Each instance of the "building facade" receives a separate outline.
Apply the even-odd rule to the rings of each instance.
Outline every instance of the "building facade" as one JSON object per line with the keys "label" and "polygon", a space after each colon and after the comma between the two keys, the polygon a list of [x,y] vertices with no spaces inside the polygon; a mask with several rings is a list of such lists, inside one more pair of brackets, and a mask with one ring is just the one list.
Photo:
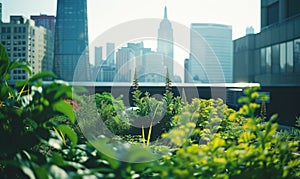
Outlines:
{"label": "building facade", "polygon": [[[48,36],[47,43],[47,47],[51,50],[52,54],[51,61],[50,59],[47,61],[43,63],[42,71],[49,71],[54,72],[53,68],[54,64],[54,45],[55,27],[55,16],[49,16],[45,14],[40,14],[42,15],[34,15],[30,16],[30,19],[34,20],[36,26],[40,26],[44,27],[49,30],[51,34],[52,32],[52,37]],[[51,80],[51,78],[47,78],[47,80]]]}
{"label": "building facade", "polygon": [[103,62],[103,52],[102,54],[103,50],[103,47],[101,46],[97,47],[95,47],[95,58],[94,56],[95,62],[95,66],[98,67],[96,66],[101,66],[101,65]]}
{"label": "building facade", "polygon": [[90,71],[88,47],[88,31],[87,8],[87,0],[58,0],[57,3],[56,28],[55,29],[55,51],[54,70],[58,77],[63,80],[68,81],[89,81],[91,77]]}
{"label": "building facade", "polygon": [[[0,42],[5,46],[8,53],[8,57],[13,61],[21,61],[28,62],[32,69],[32,74],[38,73],[42,71],[49,71],[48,66],[53,60],[53,40],[52,32],[41,26],[36,26],[34,21],[21,16],[10,16],[10,22],[1,22],[0,34]],[[21,69],[16,69],[11,71],[10,83],[14,83],[18,80],[24,80],[28,78],[29,74],[25,70]]]}
{"label": "building facade", "polygon": [[233,66],[233,56],[232,33],[232,27],[227,25],[218,24],[196,23],[191,24],[190,37],[190,59],[186,61],[186,66],[187,70],[184,71],[188,74],[185,75],[186,82],[211,83],[222,83],[226,82],[228,83],[232,82]]}
{"label": "building facade", "polygon": [[104,62],[108,65],[115,65],[115,44],[113,43],[106,43],[106,62]]}
{"label": "building facade", "polygon": [[[116,54],[116,76],[115,80],[117,81],[124,82],[129,82],[133,80],[134,74],[136,72],[139,78],[139,81],[144,81],[139,77],[143,76],[143,80],[149,71],[150,70],[154,70],[153,66],[149,65],[150,64],[146,61],[153,60],[153,58],[149,58],[149,54],[154,53],[151,49],[152,48],[146,48],[145,49],[143,41],[138,43],[127,43],[127,46],[119,49],[118,50]],[[162,68],[162,62],[163,64],[162,58],[160,58],[161,62],[156,64],[160,64],[160,68]],[[153,61],[156,62],[158,61]]]}
{"label": "building facade", "polygon": [[174,61],[174,54],[173,35],[173,30],[171,22],[168,20],[167,11],[167,7],[165,7],[164,12],[164,17],[160,24],[158,31],[157,48],[157,53],[159,53],[163,55],[163,65],[165,69],[169,69],[168,70],[171,78],[174,74],[173,70],[174,66],[173,59]]}
{"label": "building facade", "polygon": [[103,64],[103,65],[95,67],[96,69],[96,81],[99,82],[114,82],[115,78],[116,71],[115,67],[116,69],[115,65],[110,66],[105,64]]}
{"label": "building facade", "polygon": [[135,69],[135,62],[134,57],[135,59],[134,52],[128,47],[123,47],[119,49],[118,50],[116,54],[116,81],[121,82],[128,82],[132,81]]}
{"label": "building facade", "polygon": [[0,22],[2,22],[2,3],[0,1]]}
{"label": "building facade", "polygon": [[55,16],[51,16],[44,14],[40,14],[42,15],[34,15],[30,16],[30,19],[34,20],[36,25],[38,26],[42,26],[49,30],[51,30],[53,34],[54,37],[55,33]]}
{"label": "building facade", "polygon": [[294,0],[285,0],[287,1],[279,0],[261,0],[261,7],[262,11],[261,16],[261,33],[248,35],[234,41],[234,82],[255,82],[263,84],[300,84],[300,1]]}

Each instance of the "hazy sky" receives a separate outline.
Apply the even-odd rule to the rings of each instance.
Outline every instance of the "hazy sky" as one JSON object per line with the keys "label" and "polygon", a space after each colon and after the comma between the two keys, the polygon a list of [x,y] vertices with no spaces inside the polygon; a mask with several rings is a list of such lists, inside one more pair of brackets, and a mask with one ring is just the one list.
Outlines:
{"label": "hazy sky", "polygon": [[[111,28],[128,21],[146,18],[163,18],[163,14],[164,6],[167,5],[168,9],[168,17],[170,20],[189,27],[191,23],[216,23],[230,25],[232,25],[233,39],[236,39],[245,35],[246,27],[253,26],[256,32],[260,32],[260,0],[87,0],[88,4],[89,42],[91,43],[99,36]],[[56,15],[56,0],[0,0],[2,3],[3,15],[3,19],[6,23],[11,15],[23,15],[28,18],[31,15],[39,15],[40,13],[50,15]],[[179,60],[181,65],[183,61],[182,59],[188,57],[176,56],[176,50],[175,53],[175,60]],[[154,49],[156,47],[150,46]]]}
{"label": "hazy sky", "polygon": [[[233,39],[234,39],[244,36],[246,27],[253,26],[257,33],[260,29],[260,0],[88,0],[88,18],[90,40],[94,39],[104,31],[123,22],[143,18],[163,18],[163,9],[166,4],[168,8],[168,16],[170,20],[180,23],[189,27],[191,23],[203,23],[201,22],[218,23],[232,25],[233,29]],[[10,15],[24,15],[28,17],[31,15],[37,15],[41,13],[52,15],[56,15],[56,0],[0,0],[3,5],[3,17],[4,21],[8,21]]]}

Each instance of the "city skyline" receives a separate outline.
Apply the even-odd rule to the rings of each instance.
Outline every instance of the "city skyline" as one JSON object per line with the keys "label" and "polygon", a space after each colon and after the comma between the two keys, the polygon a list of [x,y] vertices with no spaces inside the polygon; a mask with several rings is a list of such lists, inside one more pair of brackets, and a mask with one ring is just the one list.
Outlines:
{"label": "city skyline", "polygon": [[[162,19],[164,14],[163,9],[166,4],[169,10],[168,17],[172,23],[175,22],[183,25],[190,29],[190,23],[212,23],[230,25],[232,26],[233,38],[234,39],[244,36],[246,32],[246,28],[250,26],[254,26],[255,32],[259,32],[260,26],[260,7],[260,0],[227,0],[226,3],[214,0],[210,1],[198,0],[190,0],[188,3],[175,0],[176,1],[160,1],[156,0],[151,2],[143,0],[132,0],[128,2],[114,0],[104,3],[87,0],[88,16],[88,25],[89,39],[90,45],[99,36],[110,29],[122,23],[134,20],[146,18],[151,18]],[[28,0],[25,4],[21,2],[16,3],[17,0],[2,0],[3,6],[3,20],[6,21],[8,15],[16,14],[20,14],[26,17],[32,15],[39,14],[56,15],[56,0],[40,1],[38,7],[31,5],[38,2],[35,0]],[[174,48],[174,59],[176,62],[174,68],[174,73],[181,76],[183,79],[183,67],[184,59],[190,56],[176,45]],[[155,40],[145,41],[143,40],[145,46],[154,50],[157,48]],[[94,63],[93,55],[92,54],[90,61],[93,65]],[[116,46],[116,50],[121,47]],[[104,43],[108,43],[111,41],[103,42]],[[102,57],[106,57],[105,53]],[[90,48],[94,48],[92,45]]]}
{"label": "city skyline", "polygon": [[[109,29],[121,23],[137,19],[148,18],[163,18],[163,7],[167,4],[169,10],[168,17],[171,21],[177,22],[189,27],[191,23],[214,23],[230,25],[233,27],[233,39],[239,38],[245,35],[246,27],[253,26],[256,32],[260,32],[260,0],[228,0],[224,1],[212,0],[190,0],[187,2],[177,0],[171,1],[152,0],[154,1],[139,0],[121,1],[113,0],[104,3],[97,1],[88,0],[87,2],[89,25],[89,41],[94,40],[99,35]],[[31,0],[22,1],[18,0],[1,0],[3,12],[3,20],[5,21],[9,20],[9,15],[23,15],[28,18],[32,15],[46,14],[49,15],[56,15],[56,0],[50,0],[45,1]]]}

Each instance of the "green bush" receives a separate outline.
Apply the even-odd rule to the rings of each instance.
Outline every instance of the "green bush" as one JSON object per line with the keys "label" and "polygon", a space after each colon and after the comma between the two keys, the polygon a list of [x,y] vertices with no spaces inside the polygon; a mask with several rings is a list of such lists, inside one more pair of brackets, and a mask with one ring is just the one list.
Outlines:
{"label": "green bush", "polygon": [[[206,143],[195,144],[191,143],[180,148],[174,153],[165,156],[161,164],[161,169],[157,171],[164,177],[185,178],[255,178],[296,178],[300,177],[300,171],[299,167],[300,161],[299,154],[296,153],[299,146],[299,141],[281,141],[276,134],[277,124],[272,122],[276,116],[272,117],[268,122],[263,122],[254,116],[255,110],[260,106],[254,102],[259,96],[255,88],[249,88],[244,91],[246,95],[239,100],[244,104],[238,112],[230,111],[230,116],[223,118],[228,121],[224,128],[221,128],[219,132],[212,133]],[[201,108],[199,102],[193,111],[185,114],[185,119],[192,119],[176,131],[178,133],[189,132],[192,130],[185,130],[190,126],[194,126],[198,125],[199,121],[203,121],[202,117],[210,116],[212,118],[204,121],[216,120],[216,115],[218,110],[209,105],[204,108],[203,112],[188,118]],[[232,132],[231,129],[237,129],[238,135],[232,135],[230,138],[225,132]],[[199,130],[199,134],[202,138],[203,131]],[[175,138],[170,136],[171,142]],[[236,126],[241,124],[241,128]],[[193,120],[194,117],[199,119]],[[195,100],[190,107],[195,103]],[[175,139],[175,144],[178,144]]]}
{"label": "green bush", "polygon": [[[134,98],[135,105],[140,110],[127,114],[121,98],[114,98],[108,93],[77,97],[72,91],[72,87],[61,83],[54,82],[48,85],[43,85],[42,81],[44,77],[55,77],[52,73],[45,72],[31,76],[28,80],[17,82],[16,86],[12,87],[7,84],[10,70],[17,68],[23,68],[30,74],[29,65],[16,62],[10,62],[2,45],[0,45],[0,91],[0,178],[82,178],[86,177],[97,178],[267,178],[300,178],[299,135],[299,129],[288,132],[277,131],[277,125],[274,121],[277,115],[266,121],[255,116],[255,112],[260,106],[254,102],[258,98],[265,98],[257,93],[258,88],[248,88],[244,90],[245,96],[238,101],[244,105],[237,112],[229,108],[220,99],[214,100],[195,99],[189,104],[184,100],[173,96],[168,87],[162,101],[151,98],[147,92],[143,98],[137,88]],[[123,135],[124,131],[130,130],[128,125],[136,120],[143,120],[147,123],[157,122],[156,127],[159,135],[163,132],[162,138],[167,139],[171,145],[165,146],[162,142],[146,146],[134,136],[130,137]],[[128,140],[133,145],[129,146],[122,141],[116,142],[101,135],[106,132],[100,130],[108,130],[124,139]],[[155,161],[149,162],[164,150],[168,150],[166,155]],[[81,135],[89,132],[93,135],[89,142]],[[134,163],[139,161],[150,161],[145,163]],[[103,124],[108,129],[102,129]],[[139,131],[138,138],[143,133]],[[100,120],[104,123],[97,124]]]}

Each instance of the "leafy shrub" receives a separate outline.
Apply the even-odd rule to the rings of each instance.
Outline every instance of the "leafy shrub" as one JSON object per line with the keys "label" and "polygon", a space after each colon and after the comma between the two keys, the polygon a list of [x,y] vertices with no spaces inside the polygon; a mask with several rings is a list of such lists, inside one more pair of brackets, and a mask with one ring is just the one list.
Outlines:
{"label": "leafy shrub", "polygon": [[[48,76],[55,77],[50,73],[42,73],[31,76],[28,80],[18,82],[14,88],[6,84],[9,77],[9,71],[15,68],[22,68],[30,72],[28,65],[17,62],[10,62],[2,45],[0,45],[0,91],[0,178],[7,178],[141,178],[273,178],[300,178],[299,131],[288,133],[277,131],[277,124],[273,123],[275,116],[266,122],[255,116],[255,111],[260,106],[253,101],[260,97],[256,88],[248,88],[244,91],[245,95],[238,101],[244,105],[237,111],[230,109],[220,100],[211,100],[195,99],[189,104],[173,96],[170,91],[165,94],[163,101],[154,100],[148,93],[143,97],[137,92],[134,100],[139,112],[128,115],[122,115],[125,108],[120,98],[114,99],[107,93],[78,97],[72,93],[72,87],[57,82],[44,86],[41,79]],[[157,121],[156,127],[161,131],[157,126],[162,127],[164,131],[169,133],[163,135],[164,138],[168,138],[175,148],[170,149],[168,154],[159,160],[145,163],[133,163],[145,159],[153,159],[153,151],[158,152],[168,148],[164,146],[147,146],[139,145],[140,141],[131,137],[127,139],[134,145],[129,146],[121,142],[115,143],[109,139],[95,133],[93,140],[77,139],[81,134],[80,130],[87,131],[100,131],[96,123],[100,116],[107,128],[117,134],[128,129],[128,122],[140,119],[150,122]],[[78,105],[74,105],[71,97],[78,100]],[[118,161],[119,157],[127,162]],[[88,107],[96,104],[96,108]],[[81,119],[76,122],[75,117]],[[79,131],[77,124],[81,127]]]}
{"label": "leafy shrub", "polygon": [[46,175],[43,171],[51,169],[51,164],[47,165],[44,169],[40,170],[38,166],[47,161],[43,155],[46,151],[38,148],[44,146],[45,150],[50,148],[60,146],[56,137],[52,138],[53,129],[59,130],[61,135],[68,137],[69,144],[73,147],[77,145],[77,136],[73,130],[63,121],[58,122],[50,119],[54,116],[61,114],[67,116],[68,122],[75,123],[75,117],[72,107],[65,99],[72,97],[72,92],[71,87],[66,85],[55,82],[44,87],[41,79],[48,76],[54,77],[53,74],[46,72],[37,74],[25,81],[20,81],[16,83],[15,89],[6,84],[9,77],[9,72],[16,68],[20,68],[24,69],[30,74],[32,74],[27,64],[16,62],[10,62],[5,51],[1,44],[0,49],[1,52],[0,57],[1,68],[0,69],[1,77],[0,90],[1,88],[0,109],[0,144],[1,148],[0,161],[0,174],[1,178],[22,177],[26,175],[32,177],[36,176],[43,177]]}
{"label": "leafy shrub", "polygon": [[[210,140],[206,143],[195,144],[191,143],[180,148],[174,153],[166,155],[161,165],[162,167],[158,172],[165,177],[212,178],[264,178],[268,177],[275,178],[296,178],[300,177],[300,172],[299,168],[300,160],[299,156],[296,152],[299,145],[298,141],[280,141],[277,135],[275,135],[277,128],[277,124],[272,123],[277,116],[272,117],[268,122],[263,122],[254,116],[255,110],[260,106],[252,101],[260,97],[254,88],[249,88],[244,91],[246,95],[239,100],[244,104],[238,112],[230,112],[229,120],[236,124],[241,124],[242,128],[238,128],[239,135],[234,135],[229,138],[224,134],[227,130],[231,130],[228,124],[219,132],[212,135]],[[196,122],[190,121],[183,126],[190,126],[194,123],[196,127]],[[181,127],[185,132],[186,127]],[[184,115],[192,115],[190,113]]]}
{"label": "leafy shrub", "polygon": [[[124,115],[125,107],[121,98],[123,97],[115,98],[109,93],[105,92],[105,93],[86,96],[81,96],[81,101],[80,108],[75,110],[78,121],[78,125],[82,131],[86,135],[92,135],[96,137],[102,134],[107,134],[109,131],[116,135],[120,135],[130,128],[129,119]],[[93,136],[88,136],[91,137]]]}

